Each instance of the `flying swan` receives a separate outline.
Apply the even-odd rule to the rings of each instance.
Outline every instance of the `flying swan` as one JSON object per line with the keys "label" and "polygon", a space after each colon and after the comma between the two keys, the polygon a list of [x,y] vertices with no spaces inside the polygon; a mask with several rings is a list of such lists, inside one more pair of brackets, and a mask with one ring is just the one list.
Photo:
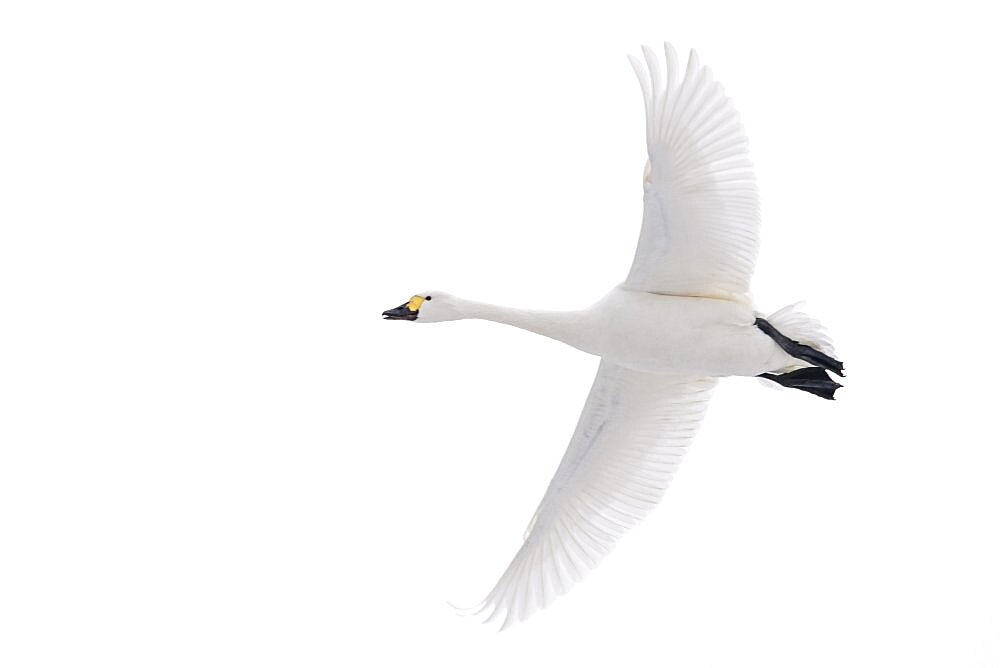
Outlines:
{"label": "flying swan", "polygon": [[502,629],[543,609],[596,566],[617,540],[659,501],[696,432],[718,377],[755,376],[831,400],[839,386],[826,372],[845,375],[820,324],[790,305],[765,318],[755,311],[748,291],[760,240],[758,195],[744,131],[732,102],[692,50],[681,78],[674,48],[664,44],[665,72],[655,51],[643,46],[644,62],[629,56],[644,95],[648,157],[644,177],[644,213],[637,249],[628,277],[597,303],[582,311],[557,312],[515,309],[466,300],[435,290],[419,292],[401,306],[382,312],[385,319],[423,323],[475,318],[507,324],[555,339],[602,358],[597,375],[569,446],[525,533],[524,542],[503,575],[475,612],[502,621]]}

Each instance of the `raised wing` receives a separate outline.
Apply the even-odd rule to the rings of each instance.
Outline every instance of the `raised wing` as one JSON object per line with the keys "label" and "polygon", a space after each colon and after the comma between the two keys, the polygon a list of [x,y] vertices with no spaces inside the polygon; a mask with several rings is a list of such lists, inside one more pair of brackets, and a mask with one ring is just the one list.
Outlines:
{"label": "raised wing", "polygon": [[504,628],[526,618],[562,594],[594,568],[613,547],[617,539],[647,513],[660,500],[700,424],[716,380],[709,378],[674,377],[634,372],[603,360],[573,437],[529,527],[522,547],[477,611],[487,615],[487,620],[502,619]]}
{"label": "raised wing", "polygon": [[747,140],[736,109],[708,68],[700,66],[696,52],[691,51],[683,79],[678,78],[677,57],[671,45],[665,44],[666,76],[661,71],[659,59],[649,47],[643,47],[645,65],[637,58],[629,57],[642,88],[645,104],[649,163],[646,169],[643,223],[633,266],[624,284],[630,288],[655,293],[710,297],[733,298],[747,293],[757,254],[759,231],[759,202],[752,166],[748,158]]}

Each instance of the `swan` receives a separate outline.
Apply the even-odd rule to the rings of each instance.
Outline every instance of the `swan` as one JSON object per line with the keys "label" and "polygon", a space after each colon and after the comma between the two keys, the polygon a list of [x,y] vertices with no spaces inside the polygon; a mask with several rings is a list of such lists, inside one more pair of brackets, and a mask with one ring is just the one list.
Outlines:
{"label": "swan", "polygon": [[519,309],[466,300],[438,290],[419,291],[402,305],[382,312],[385,319],[429,323],[475,318],[505,324],[549,337],[601,358],[597,375],[567,449],[525,533],[523,543],[493,589],[472,612],[501,622],[501,629],[525,619],[566,592],[610,552],[618,538],[659,502],[702,421],[712,391],[721,376],[753,376],[830,400],[841,386],[826,373],[845,374],[821,325],[792,305],[765,318],[754,309],[748,290],[757,255],[760,222],[757,191],[744,132],[733,104],[692,49],[682,76],[674,48],[665,43],[663,61],[650,47],[642,46],[644,60],[629,56],[644,98],[648,155],[644,176],[644,212],[635,258],[626,279],[588,309],[565,312]]}

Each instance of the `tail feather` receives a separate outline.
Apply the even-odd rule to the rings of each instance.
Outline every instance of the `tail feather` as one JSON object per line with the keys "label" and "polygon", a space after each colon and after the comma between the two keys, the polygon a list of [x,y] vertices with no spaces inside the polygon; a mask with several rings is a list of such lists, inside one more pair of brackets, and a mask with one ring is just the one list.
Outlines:
{"label": "tail feather", "polygon": [[819,321],[800,311],[803,301],[783,307],[765,319],[780,332],[791,339],[810,346],[832,357],[836,356],[832,342],[826,331]]}

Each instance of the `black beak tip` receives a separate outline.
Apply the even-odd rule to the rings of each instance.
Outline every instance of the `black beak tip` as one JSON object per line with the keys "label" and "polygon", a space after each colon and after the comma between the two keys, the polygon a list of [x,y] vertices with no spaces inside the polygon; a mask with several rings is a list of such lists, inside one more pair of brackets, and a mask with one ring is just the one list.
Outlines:
{"label": "black beak tip", "polygon": [[382,313],[383,318],[387,320],[407,320],[411,321],[416,320],[418,313],[417,311],[411,311],[408,307],[406,303],[398,307],[384,311]]}

